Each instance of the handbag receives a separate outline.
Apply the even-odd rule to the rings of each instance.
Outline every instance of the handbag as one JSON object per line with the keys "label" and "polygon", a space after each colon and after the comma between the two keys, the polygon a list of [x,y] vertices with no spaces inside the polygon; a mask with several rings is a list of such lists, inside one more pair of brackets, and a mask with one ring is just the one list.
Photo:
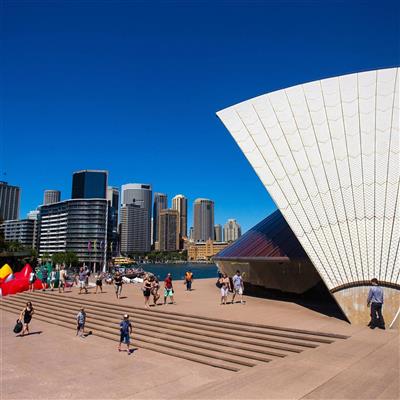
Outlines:
{"label": "handbag", "polygon": [[17,334],[21,332],[23,328],[23,326],[22,322],[18,319],[16,322],[16,324],[13,330],[13,332]]}

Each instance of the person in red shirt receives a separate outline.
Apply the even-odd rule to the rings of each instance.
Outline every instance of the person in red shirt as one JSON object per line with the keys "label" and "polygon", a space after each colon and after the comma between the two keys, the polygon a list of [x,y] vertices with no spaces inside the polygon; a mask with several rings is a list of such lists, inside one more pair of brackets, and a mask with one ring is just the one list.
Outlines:
{"label": "person in red shirt", "polygon": [[174,294],[172,282],[172,278],[170,273],[168,273],[167,276],[164,281],[164,304],[165,306],[166,302],[168,296],[170,299],[170,304],[174,304],[174,299],[173,294]]}

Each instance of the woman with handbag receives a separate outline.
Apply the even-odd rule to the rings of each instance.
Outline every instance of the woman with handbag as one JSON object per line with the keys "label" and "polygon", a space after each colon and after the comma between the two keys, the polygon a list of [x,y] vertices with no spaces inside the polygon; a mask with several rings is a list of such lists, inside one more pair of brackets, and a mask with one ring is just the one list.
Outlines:
{"label": "woman with handbag", "polygon": [[34,310],[31,302],[30,301],[26,303],[26,307],[21,311],[19,319],[21,321],[23,321],[23,329],[21,335],[23,337],[25,333],[29,334],[29,324],[31,321],[32,317],[34,313]]}

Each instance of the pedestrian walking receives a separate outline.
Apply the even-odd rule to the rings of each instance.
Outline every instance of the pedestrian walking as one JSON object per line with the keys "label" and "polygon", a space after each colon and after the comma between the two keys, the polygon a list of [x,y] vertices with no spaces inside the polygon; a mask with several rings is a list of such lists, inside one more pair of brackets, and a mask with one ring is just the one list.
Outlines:
{"label": "pedestrian walking", "polygon": [[81,307],[76,317],[77,325],[76,337],[77,336],[79,336],[83,338],[85,337],[84,335],[84,331],[86,319],[86,313],[83,307]]}
{"label": "pedestrian walking", "polygon": [[95,293],[96,295],[99,288],[102,294],[103,292],[102,287],[103,275],[102,273],[98,273],[95,277],[96,281],[96,286]]}
{"label": "pedestrian walking", "polygon": [[370,307],[370,313],[371,319],[368,325],[370,329],[374,329],[377,327],[381,329],[385,329],[385,324],[384,319],[382,313],[382,308],[384,300],[384,296],[383,289],[379,285],[379,281],[374,277],[371,281],[372,286],[369,291],[367,301],[367,306]]}
{"label": "pedestrian walking", "polygon": [[42,286],[42,291],[45,291],[47,287],[48,271],[46,266],[44,266],[41,271],[42,275],[42,280],[41,278]]}
{"label": "pedestrian walking", "polygon": [[121,351],[121,344],[123,343],[127,345],[127,351],[129,356],[130,354],[130,336],[132,333],[132,325],[129,319],[129,314],[124,314],[123,319],[120,323],[120,340],[118,348],[118,351]]}
{"label": "pedestrian walking", "polygon": [[85,282],[87,288],[89,285],[89,278],[91,274],[90,268],[86,266],[85,269],[86,277]]}
{"label": "pedestrian walking", "polygon": [[168,273],[167,276],[164,281],[164,305],[166,305],[166,303],[168,296],[170,299],[170,303],[168,304],[174,304],[174,293],[172,281],[171,273]]}
{"label": "pedestrian walking", "polygon": [[79,278],[79,294],[81,294],[82,290],[83,289],[84,289],[86,294],[88,293],[88,290],[86,284],[87,273],[83,267],[81,267],[79,273],[78,280]]}
{"label": "pedestrian walking", "polygon": [[56,277],[57,273],[54,267],[53,267],[50,273],[50,285],[51,291],[55,291],[54,290],[56,279]]}
{"label": "pedestrian walking", "polygon": [[19,318],[20,321],[23,322],[23,329],[21,335],[22,336],[26,335],[25,334],[25,333],[29,334],[29,325],[32,319],[32,317],[34,313],[34,309],[31,302],[30,301],[26,303],[26,307],[21,311]]}
{"label": "pedestrian walking", "polygon": [[159,291],[160,285],[158,279],[154,276],[153,275],[150,279],[152,285],[151,292],[153,299],[154,306],[156,306],[158,301],[160,297]]}
{"label": "pedestrian walking", "polygon": [[228,294],[231,289],[231,286],[230,281],[227,275],[228,274],[223,273],[221,278],[219,278],[218,282],[220,287],[221,299],[221,305],[226,305],[227,300],[228,298]]}
{"label": "pedestrian walking", "polygon": [[34,292],[34,282],[35,282],[37,278],[35,270],[32,270],[29,276],[29,290],[30,292]]}
{"label": "pedestrian walking", "polygon": [[234,304],[234,302],[236,295],[239,295],[241,305],[246,303],[243,300],[244,285],[243,278],[239,270],[237,270],[235,275],[232,277],[233,287],[233,291],[232,304]]}
{"label": "pedestrian walking", "polygon": [[192,290],[193,274],[191,270],[189,270],[185,272],[185,277],[184,282],[186,285],[186,289],[187,291],[191,291]]}
{"label": "pedestrian walking", "polygon": [[115,290],[117,299],[119,299],[121,295],[123,282],[122,276],[119,271],[117,271],[113,278],[114,282]]}
{"label": "pedestrian walking", "polygon": [[148,308],[149,308],[149,302],[152,286],[152,284],[148,275],[145,275],[143,282],[143,284],[142,289],[145,300],[145,307]]}
{"label": "pedestrian walking", "polygon": [[65,267],[66,266],[62,265],[60,270],[59,273],[59,293],[64,292],[64,290],[66,286],[67,273],[66,272]]}

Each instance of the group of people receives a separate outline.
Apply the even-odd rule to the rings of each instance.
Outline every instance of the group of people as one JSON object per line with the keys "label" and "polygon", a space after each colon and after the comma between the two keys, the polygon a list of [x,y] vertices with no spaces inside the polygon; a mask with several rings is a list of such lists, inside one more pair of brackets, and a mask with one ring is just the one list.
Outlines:
{"label": "group of people", "polygon": [[228,297],[230,292],[234,293],[233,294],[231,304],[234,304],[236,295],[238,295],[241,304],[245,304],[245,301],[243,299],[244,288],[244,284],[243,277],[239,270],[237,270],[235,275],[230,279],[226,273],[221,274],[221,275],[217,281],[216,285],[220,290],[221,295],[221,299],[220,304],[222,305],[226,305],[228,301]]}
{"label": "group of people", "polygon": [[[67,273],[64,264],[59,268],[54,266],[50,272],[50,280],[49,277],[47,266],[43,266],[40,270],[41,274],[41,279],[42,291],[46,290],[48,286],[48,279],[50,284],[50,290],[54,291],[57,278],[57,274],[58,276],[59,284],[58,288],[60,293],[63,292],[66,286],[67,277]],[[29,276],[29,291],[32,292],[35,290],[34,285],[35,282],[38,278],[36,270],[32,270]]]}

